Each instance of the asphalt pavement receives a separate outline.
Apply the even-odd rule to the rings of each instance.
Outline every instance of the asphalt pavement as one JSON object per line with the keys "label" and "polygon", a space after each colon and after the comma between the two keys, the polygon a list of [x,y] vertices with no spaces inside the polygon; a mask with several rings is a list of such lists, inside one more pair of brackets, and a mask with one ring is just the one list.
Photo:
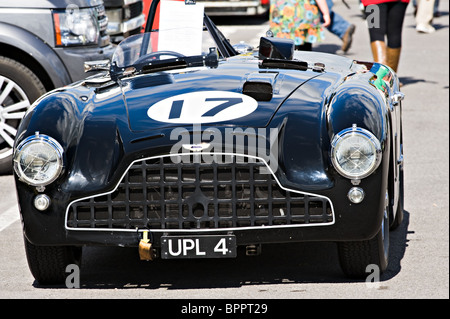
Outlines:
{"label": "asphalt pavement", "polygon": [[[407,229],[405,251],[400,264],[405,276],[402,280],[409,281],[408,290],[400,297],[415,298],[449,298],[449,127],[449,1],[440,1],[441,16],[433,19],[432,24],[437,31],[430,34],[418,33],[415,29],[415,22],[412,3],[408,6],[403,29],[403,42],[398,74],[403,85],[401,89],[406,96],[403,106],[405,173],[405,204]],[[346,1],[351,6],[348,10],[340,0],[335,0],[335,10],[357,26],[352,45],[346,56],[361,60],[371,60],[370,42],[366,25],[357,9],[357,1]],[[324,43],[314,48],[314,50],[342,54],[340,50],[341,40],[329,33]],[[425,277],[428,281],[425,287],[417,283]],[[407,264],[408,271],[404,271]]]}
{"label": "asphalt pavement", "polygon": [[[414,8],[412,2],[408,5],[403,27],[401,56],[398,71],[399,78],[403,85],[401,89],[406,97],[403,103],[405,195],[405,219],[400,232],[392,232],[391,249],[391,271],[385,274],[383,285],[384,293],[378,295],[368,294],[372,298],[449,298],[449,58],[449,0],[441,0],[439,8],[441,16],[433,19],[432,24],[437,31],[430,34],[418,33],[415,28]],[[345,54],[341,49],[342,40],[326,30],[324,42],[313,46],[313,51],[342,55],[356,60],[373,61],[367,24],[359,7],[359,0],[334,0],[334,11],[356,26],[351,47]],[[259,36],[264,36],[268,28],[268,22],[259,23],[252,19],[249,25],[223,19],[219,21],[221,28],[233,44],[245,39],[249,44],[257,47]],[[316,294],[308,294],[309,297],[326,296],[325,287],[320,287]],[[356,297],[366,298],[367,294],[358,290]],[[345,296],[354,296],[346,291]]]}

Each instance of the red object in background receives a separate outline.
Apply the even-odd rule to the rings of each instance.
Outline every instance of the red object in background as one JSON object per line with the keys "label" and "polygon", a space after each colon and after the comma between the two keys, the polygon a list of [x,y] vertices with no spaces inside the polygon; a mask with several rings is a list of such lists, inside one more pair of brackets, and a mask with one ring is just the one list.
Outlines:
{"label": "red object in background", "polygon": [[148,13],[152,0],[143,0],[143,13],[145,17],[145,21],[147,21],[147,17]]}
{"label": "red object in background", "polygon": [[270,0],[261,0],[261,5],[265,5],[269,4]]}

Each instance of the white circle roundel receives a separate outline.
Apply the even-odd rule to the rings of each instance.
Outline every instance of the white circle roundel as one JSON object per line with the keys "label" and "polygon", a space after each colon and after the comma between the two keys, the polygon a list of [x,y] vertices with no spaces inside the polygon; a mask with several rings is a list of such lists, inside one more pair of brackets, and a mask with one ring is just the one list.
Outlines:
{"label": "white circle roundel", "polygon": [[198,91],[174,96],[160,101],[154,104],[148,109],[147,113],[150,118],[159,122],[192,124],[199,123],[223,122],[243,117],[250,114],[255,111],[258,105],[257,101],[249,96],[238,93],[225,91]]}

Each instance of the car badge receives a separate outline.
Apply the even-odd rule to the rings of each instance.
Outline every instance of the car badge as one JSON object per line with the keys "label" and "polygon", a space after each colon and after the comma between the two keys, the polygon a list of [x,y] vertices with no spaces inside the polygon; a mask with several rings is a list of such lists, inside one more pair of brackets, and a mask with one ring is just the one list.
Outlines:
{"label": "car badge", "polygon": [[183,149],[190,151],[196,152],[200,152],[210,147],[210,144],[208,143],[203,143],[199,144],[184,144],[182,145]]}

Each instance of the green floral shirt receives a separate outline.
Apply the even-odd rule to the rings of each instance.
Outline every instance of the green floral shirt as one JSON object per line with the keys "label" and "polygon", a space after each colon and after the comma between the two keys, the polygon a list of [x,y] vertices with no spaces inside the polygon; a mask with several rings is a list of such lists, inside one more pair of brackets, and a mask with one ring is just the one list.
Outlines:
{"label": "green floral shirt", "polygon": [[275,37],[286,38],[294,40],[295,45],[300,45],[306,42],[311,43],[321,42],[324,38],[324,31],[320,21],[320,14],[318,6],[314,0],[271,0],[270,9],[270,30]]}

